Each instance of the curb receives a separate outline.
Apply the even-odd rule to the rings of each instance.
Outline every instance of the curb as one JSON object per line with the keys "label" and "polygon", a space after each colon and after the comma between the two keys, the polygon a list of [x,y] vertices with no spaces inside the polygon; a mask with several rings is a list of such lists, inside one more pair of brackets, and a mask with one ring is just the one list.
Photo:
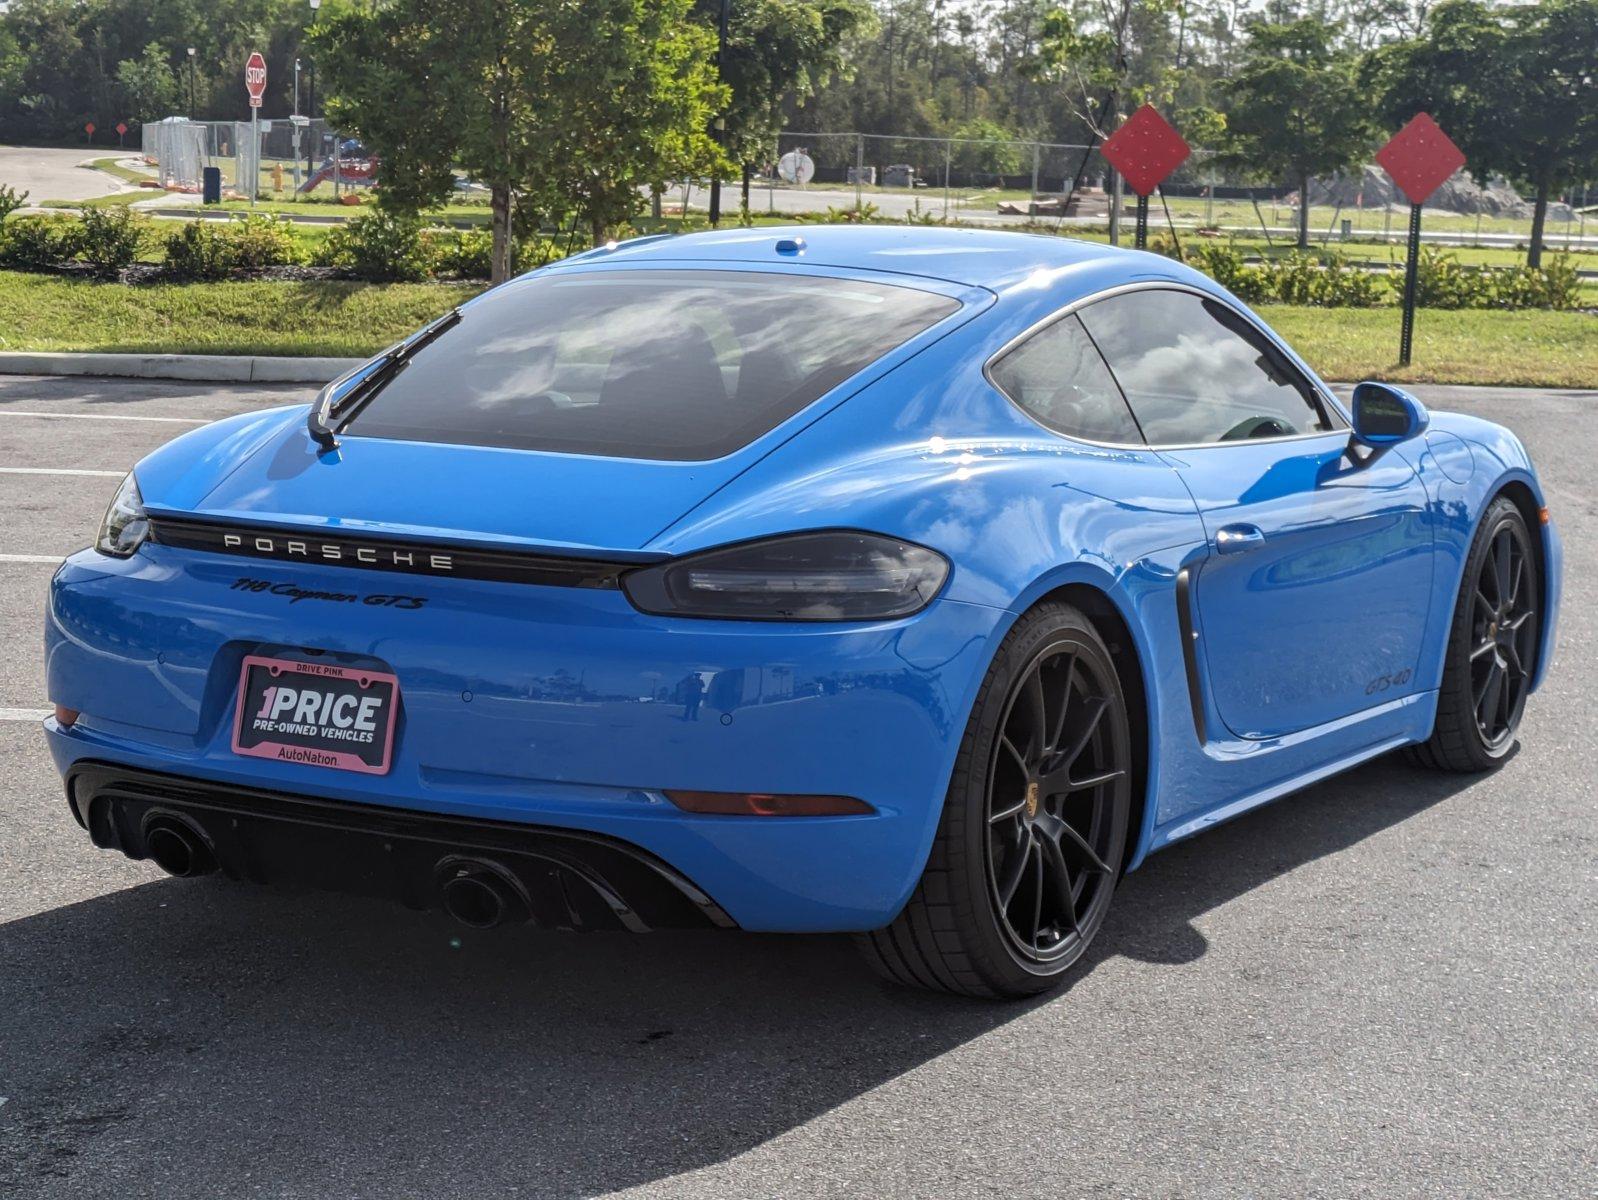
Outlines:
{"label": "curb", "polygon": [[98,376],[203,382],[280,383],[324,384],[363,362],[364,358],[152,354],[0,352],[0,375],[77,376]]}

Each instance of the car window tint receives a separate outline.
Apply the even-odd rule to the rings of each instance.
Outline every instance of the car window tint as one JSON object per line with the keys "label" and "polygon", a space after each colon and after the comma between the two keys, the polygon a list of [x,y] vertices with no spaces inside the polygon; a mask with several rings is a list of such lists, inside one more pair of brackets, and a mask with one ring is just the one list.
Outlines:
{"label": "car window tint", "polygon": [[1334,427],[1312,385],[1274,344],[1237,313],[1216,300],[1176,290],[1143,289],[1111,297],[1080,309],[1081,320],[1112,370],[1148,441],[1155,446],[1290,436]]}
{"label": "car window tint", "polygon": [[353,435],[660,460],[704,460],[731,453],[960,307],[958,301],[920,289],[838,278],[704,270],[551,272],[493,291],[463,310],[462,321],[421,350],[347,427]]}
{"label": "car window tint", "polygon": [[1073,314],[1049,325],[995,362],[990,373],[996,385],[1021,407],[1045,425],[1067,435],[1098,442],[1139,443],[1143,440],[1126,402],[1097,350]]}

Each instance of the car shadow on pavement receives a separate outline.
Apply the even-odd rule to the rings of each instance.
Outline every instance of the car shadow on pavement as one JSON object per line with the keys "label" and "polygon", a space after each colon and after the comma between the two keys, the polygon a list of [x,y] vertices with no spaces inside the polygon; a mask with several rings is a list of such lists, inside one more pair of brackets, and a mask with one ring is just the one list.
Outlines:
{"label": "car shadow on pavement", "polygon": [[[1026,1004],[987,1004],[896,989],[873,979],[844,938],[705,934],[601,935],[459,930],[443,918],[345,898],[275,892],[212,880],[157,881],[0,926],[0,1177],[0,1195],[163,1195],[173,1179],[190,1195],[474,1195],[518,1187],[535,1196],[585,1196],[668,1177],[735,1157],[1045,1004],[1070,1005],[1070,992]],[[1390,757],[1161,853],[1126,881],[1080,979],[1117,955],[1155,964],[1191,963],[1207,950],[1195,919],[1285,873],[1347,848],[1455,795],[1468,780],[1415,771]]]}

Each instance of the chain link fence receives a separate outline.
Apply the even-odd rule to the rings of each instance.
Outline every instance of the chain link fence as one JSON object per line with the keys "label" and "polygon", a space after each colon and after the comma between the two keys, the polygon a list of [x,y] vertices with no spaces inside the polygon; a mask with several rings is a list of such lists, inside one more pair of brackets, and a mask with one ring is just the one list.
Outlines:
{"label": "chain link fence", "polygon": [[[878,218],[1004,224],[1044,221],[1102,226],[1110,220],[1115,175],[1096,146],[1029,141],[890,136],[846,132],[788,133],[779,136],[767,161],[756,165],[748,201],[753,214],[863,212]],[[1199,147],[1151,199],[1151,229],[1285,242],[1296,238],[1300,199],[1294,186],[1262,182],[1221,164],[1215,151]],[[1309,220],[1313,243],[1358,240],[1404,241],[1408,206],[1377,168],[1370,167],[1340,180],[1311,186]],[[1499,184],[1477,211],[1427,212],[1427,230],[1463,243],[1511,245],[1530,236],[1530,209]],[[1582,248],[1590,214],[1598,243],[1598,211],[1589,212],[1586,188],[1577,188],[1571,205],[1551,205],[1544,244]],[[682,185],[685,207],[704,207],[702,184]],[[1122,220],[1130,223],[1136,197],[1122,196]]]}
{"label": "chain link fence", "polygon": [[288,195],[335,200],[349,192],[370,187],[377,176],[377,163],[357,140],[342,136],[323,119],[262,119],[256,126],[247,121],[196,121],[175,117],[142,126],[142,158],[155,169],[160,186],[174,191],[200,192],[206,166],[220,169],[224,193],[239,197]]}

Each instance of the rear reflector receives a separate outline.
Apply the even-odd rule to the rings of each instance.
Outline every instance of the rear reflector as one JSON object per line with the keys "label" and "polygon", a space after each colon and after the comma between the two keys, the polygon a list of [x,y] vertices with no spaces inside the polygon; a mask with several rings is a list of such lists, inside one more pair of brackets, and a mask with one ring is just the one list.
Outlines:
{"label": "rear reflector", "polygon": [[79,710],[73,710],[57,703],[54,707],[54,715],[58,724],[66,729],[74,725],[80,714]]}
{"label": "rear reflector", "polygon": [[1545,525],[1549,524],[1551,519],[1549,510],[1545,505],[1539,509],[1540,523]]}
{"label": "rear reflector", "polygon": [[875,811],[868,803],[853,797],[833,795],[740,793],[667,790],[665,794],[671,802],[684,811],[703,814],[749,816],[819,816],[867,814]]}

